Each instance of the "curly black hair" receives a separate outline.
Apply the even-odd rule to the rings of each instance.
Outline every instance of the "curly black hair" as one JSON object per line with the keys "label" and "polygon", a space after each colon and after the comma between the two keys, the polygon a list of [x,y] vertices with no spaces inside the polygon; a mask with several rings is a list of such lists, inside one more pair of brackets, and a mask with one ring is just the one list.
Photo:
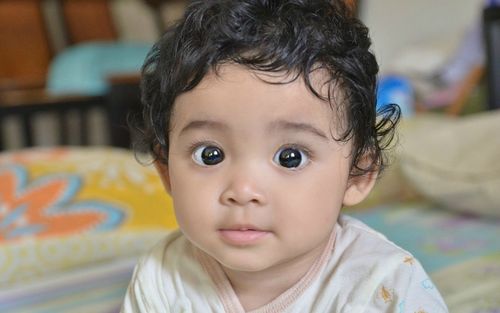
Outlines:
{"label": "curly black hair", "polygon": [[[142,69],[142,80],[141,84],[143,109],[142,118],[133,125],[141,134],[135,144],[136,149],[150,152],[155,160],[168,163],[170,120],[176,98],[181,94],[195,88],[209,72],[216,72],[221,64],[238,64],[255,71],[292,74],[294,79],[302,79],[313,94],[327,102],[340,113],[344,122],[338,141],[353,140],[351,176],[361,175],[382,170],[387,162],[384,152],[394,137],[394,130],[400,116],[398,105],[387,105],[381,112],[376,112],[376,80],[378,69],[376,58],[369,49],[371,44],[367,27],[355,17],[343,1],[319,0],[201,0],[191,2],[181,20],[167,31],[149,52]],[[310,79],[312,72],[319,69],[324,70],[328,77],[328,96],[322,95],[314,88]],[[335,92],[340,92],[341,104],[334,105],[338,98]]]}

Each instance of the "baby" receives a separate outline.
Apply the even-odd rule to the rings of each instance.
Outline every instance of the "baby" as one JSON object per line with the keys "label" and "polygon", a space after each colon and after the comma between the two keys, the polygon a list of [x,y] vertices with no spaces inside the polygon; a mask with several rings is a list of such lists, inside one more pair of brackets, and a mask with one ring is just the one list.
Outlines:
{"label": "baby", "polygon": [[377,63],[371,51],[367,28],[355,18],[343,1],[313,0],[205,0],[191,2],[182,20],[165,34],[150,52],[144,65],[142,85],[144,112],[140,128],[144,145],[155,158],[155,164],[166,190],[172,197],[180,230],[173,232],[161,242],[137,265],[121,312],[399,312],[447,312],[446,305],[417,260],[363,223],[340,213],[342,206],[356,205],[368,195],[385,163],[383,152],[391,140],[399,115],[398,106],[389,106],[377,116],[375,110]]}

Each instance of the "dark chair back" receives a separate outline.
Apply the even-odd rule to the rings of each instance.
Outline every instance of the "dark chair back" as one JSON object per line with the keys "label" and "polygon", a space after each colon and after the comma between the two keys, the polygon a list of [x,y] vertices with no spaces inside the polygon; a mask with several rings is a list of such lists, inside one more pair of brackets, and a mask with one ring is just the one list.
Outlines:
{"label": "dark chair back", "polygon": [[483,20],[484,24],[485,45],[487,61],[486,68],[487,73],[488,95],[488,105],[489,109],[496,109],[500,108],[500,6],[492,6],[484,9]]}

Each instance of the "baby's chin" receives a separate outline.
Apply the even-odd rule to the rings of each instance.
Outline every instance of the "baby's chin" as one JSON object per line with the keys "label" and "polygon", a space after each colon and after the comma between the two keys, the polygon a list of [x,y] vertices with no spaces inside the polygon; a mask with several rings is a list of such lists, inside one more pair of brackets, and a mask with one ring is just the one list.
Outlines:
{"label": "baby's chin", "polygon": [[222,254],[216,253],[211,253],[210,251],[206,252],[219,263],[225,271],[230,271],[244,273],[252,273],[263,272],[273,267],[279,263],[274,259],[270,253],[264,253],[250,250],[242,250],[237,251],[228,251]]}

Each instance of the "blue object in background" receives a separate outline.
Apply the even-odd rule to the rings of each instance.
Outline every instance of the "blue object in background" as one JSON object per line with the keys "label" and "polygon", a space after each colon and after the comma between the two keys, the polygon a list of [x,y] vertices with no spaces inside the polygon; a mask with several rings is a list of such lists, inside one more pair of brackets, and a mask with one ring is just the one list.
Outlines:
{"label": "blue object in background", "polygon": [[402,115],[404,117],[411,117],[414,113],[414,92],[410,82],[406,77],[395,75],[387,75],[389,76],[384,76],[379,79],[377,90],[377,111],[389,104],[396,104],[400,106]]}
{"label": "blue object in background", "polygon": [[486,0],[485,2],[485,6],[487,7],[491,7],[500,6],[500,0]]}
{"label": "blue object in background", "polygon": [[54,58],[50,67],[47,80],[47,88],[49,93],[54,94],[62,94],[75,93],[89,95],[102,95],[107,93],[109,86],[107,79],[111,75],[139,72],[144,60],[152,45],[145,43],[103,42],[91,42],[73,46],[63,51]]}

